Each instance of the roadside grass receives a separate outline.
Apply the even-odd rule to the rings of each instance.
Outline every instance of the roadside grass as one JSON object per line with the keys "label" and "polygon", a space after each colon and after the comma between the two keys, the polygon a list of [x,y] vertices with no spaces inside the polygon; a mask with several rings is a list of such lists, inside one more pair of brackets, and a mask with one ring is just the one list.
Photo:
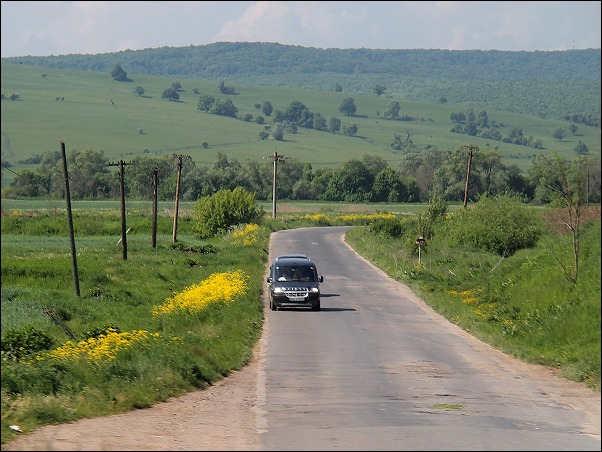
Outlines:
{"label": "roadside grass", "polygon": [[[246,363],[261,333],[263,310],[261,300],[269,234],[265,227],[258,230],[253,242],[242,245],[229,233],[203,242],[192,236],[184,220],[179,242],[171,244],[171,232],[158,234],[156,248],[152,248],[149,235],[135,232],[127,235],[128,257],[123,260],[119,234],[112,235],[113,215],[82,212],[74,222],[95,233],[76,239],[81,297],[75,295],[67,231],[63,228],[44,229],[41,224],[57,221],[52,215],[26,218],[39,226],[26,231],[12,229],[20,226],[14,217],[2,219],[2,442],[8,441],[15,434],[8,425],[20,425],[23,431],[30,431],[42,425],[69,422],[76,419],[116,413],[149,406],[173,396],[210,385]],[[198,313],[178,312],[155,316],[153,309],[187,288],[215,278],[225,278],[238,269],[246,275],[241,292],[230,300],[217,300]],[[50,356],[45,349],[18,358],[4,350],[5,332],[30,326],[52,338],[54,350],[64,348],[72,350],[63,356]],[[161,222],[165,230],[172,219],[165,217]],[[110,327],[117,333],[112,337],[107,332]]]}
{"label": "roadside grass", "polygon": [[510,257],[502,258],[495,254],[471,249],[451,248],[446,245],[445,238],[436,235],[419,257],[400,241],[389,239],[366,228],[352,228],[346,236],[346,241],[358,252],[395,279],[406,284],[421,298],[439,313],[475,336],[508,354],[525,361],[557,368],[563,377],[583,383],[596,390],[600,389],[600,223],[599,219],[585,223],[581,233],[581,248],[578,283],[574,286],[564,277],[559,261],[569,268],[572,264],[572,242],[569,234],[560,235],[547,231],[534,248],[520,250]]}
{"label": "roadside grass", "polygon": [[[122,258],[119,209],[77,209],[74,221],[81,296],[75,296],[66,215],[57,208],[25,210],[3,208],[1,253],[2,289],[2,444],[19,434],[8,427],[17,424],[26,433],[38,427],[143,408],[196,389],[202,389],[245,365],[261,334],[263,323],[263,293],[270,232],[305,226],[353,225],[345,239],[362,255],[396,279],[410,286],[425,302],[453,322],[502,351],[523,360],[557,368],[562,375],[600,391],[600,220],[587,223],[582,230],[580,277],[577,287],[570,287],[562,275],[557,259],[570,263],[570,237],[547,233],[533,249],[522,250],[507,258],[480,251],[448,247],[436,234],[418,263],[416,254],[406,244],[371,231],[370,226],[377,218],[415,218],[426,206],[393,205],[368,212],[363,206],[336,204],[309,207],[293,203],[288,213],[284,203],[277,219],[265,218],[257,228],[238,228],[204,241],[192,234],[192,219],[185,214],[179,221],[178,242],[172,243],[172,213],[160,208],[156,248],[151,247],[150,208],[130,209],[127,218],[132,231],[127,235],[128,257]],[[19,356],[20,350],[4,351],[7,332],[29,327],[52,339],[52,352],[43,347]],[[29,330],[28,344],[35,348],[38,337]],[[212,300],[198,307],[198,300]],[[223,291],[230,286],[236,293]]]}

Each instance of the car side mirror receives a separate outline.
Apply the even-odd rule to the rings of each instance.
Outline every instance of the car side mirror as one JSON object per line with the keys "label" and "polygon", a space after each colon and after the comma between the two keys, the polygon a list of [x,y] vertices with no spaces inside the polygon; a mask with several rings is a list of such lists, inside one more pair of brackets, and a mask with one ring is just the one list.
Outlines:
{"label": "car side mirror", "polygon": [[268,276],[266,280],[268,283],[272,283],[273,280],[271,276],[270,276],[269,277]]}
{"label": "car side mirror", "polygon": [[324,277],[321,275],[319,276],[318,277],[318,282],[320,282],[320,283],[324,281]]}

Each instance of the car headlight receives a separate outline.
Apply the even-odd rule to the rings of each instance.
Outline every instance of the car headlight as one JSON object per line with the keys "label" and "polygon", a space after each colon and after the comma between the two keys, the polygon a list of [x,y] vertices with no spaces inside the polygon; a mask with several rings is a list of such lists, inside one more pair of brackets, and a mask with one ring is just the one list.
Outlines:
{"label": "car headlight", "polygon": [[311,292],[314,293],[319,293],[319,289],[315,287],[313,287],[312,289],[311,287]]}
{"label": "car headlight", "polygon": [[284,291],[282,287],[277,287],[273,289],[274,293],[276,293],[280,294],[284,293]]}

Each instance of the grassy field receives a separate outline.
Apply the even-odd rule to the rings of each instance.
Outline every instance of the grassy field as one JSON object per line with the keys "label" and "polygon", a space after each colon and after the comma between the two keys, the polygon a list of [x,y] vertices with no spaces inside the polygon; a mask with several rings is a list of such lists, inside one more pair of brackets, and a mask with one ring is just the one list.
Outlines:
{"label": "grassy field", "polygon": [[[1,91],[4,96],[19,93],[19,100],[3,100],[1,115],[2,138],[1,145],[2,161],[12,164],[10,171],[2,168],[2,186],[8,184],[20,170],[36,168],[17,163],[48,151],[59,150],[63,140],[67,149],[101,149],[111,161],[126,160],[140,156],[170,155],[174,153],[190,155],[198,166],[212,166],[219,152],[231,159],[264,161],[275,153],[311,163],[314,168],[325,167],[338,168],[351,159],[369,155],[379,156],[396,168],[401,156],[390,147],[396,134],[409,135],[417,147],[433,146],[450,151],[471,144],[484,148],[498,149],[506,165],[515,165],[524,171],[529,167],[532,157],[538,153],[557,154],[568,159],[575,158],[574,147],[580,139],[592,154],[600,154],[600,135],[597,129],[580,125],[574,137],[568,131],[569,122],[491,111],[487,111],[489,119],[497,123],[503,136],[507,136],[511,129],[521,128],[525,136],[543,141],[543,150],[449,132],[451,126],[450,113],[465,112],[465,107],[448,104],[412,102],[395,98],[337,92],[318,92],[310,90],[235,85],[236,95],[226,96],[219,92],[218,81],[179,79],[128,74],[133,82],[116,82],[106,73],[62,70],[15,64],[2,63]],[[286,133],[283,141],[260,140],[258,136],[264,125],[197,112],[198,94],[207,94],[222,100],[231,99],[240,114],[264,115],[255,106],[269,100],[275,109],[285,111],[293,101],[301,101],[311,112],[341,119],[343,127],[356,123],[359,133],[354,137],[300,128],[296,134]],[[413,121],[388,121],[380,118],[393,100],[401,104],[400,114],[412,117]],[[176,81],[182,84],[179,102],[161,98],[161,94]],[[338,109],[342,101],[351,96],[357,108],[355,116],[346,117]],[[560,143],[551,137],[554,128],[563,128],[568,134]],[[145,89],[141,97],[133,92],[138,85]],[[476,114],[482,110],[473,106]],[[265,122],[271,125],[271,116]]]}
{"label": "grassy field", "polygon": [[[151,406],[172,396],[205,387],[244,365],[261,334],[263,322],[262,295],[270,232],[302,226],[354,225],[346,239],[357,251],[394,278],[409,285],[423,300],[451,321],[499,349],[523,360],[556,368],[562,376],[600,391],[600,206],[588,209],[581,235],[580,279],[577,285],[568,284],[559,267],[559,262],[571,263],[571,235],[548,228],[534,248],[520,250],[509,258],[470,248],[448,246],[445,235],[432,241],[419,262],[404,240],[383,235],[370,227],[380,218],[397,218],[409,226],[427,207],[423,205],[387,205],[371,211],[363,205],[334,205],[284,204],[276,220],[267,215],[258,226],[239,227],[204,241],[194,236],[192,215],[181,214],[177,244],[171,243],[172,216],[168,206],[162,206],[158,221],[156,248],[151,247],[151,208],[143,205],[128,210],[128,258],[121,256],[119,209],[109,203],[83,204],[73,209],[81,296],[76,296],[64,208],[17,200],[3,205],[1,253],[2,265],[2,443],[10,440],[16,434],[8,425],[18,425],[26,433],[43,426]],[[552,216],[547,223],[558,226],[558,218]]]}

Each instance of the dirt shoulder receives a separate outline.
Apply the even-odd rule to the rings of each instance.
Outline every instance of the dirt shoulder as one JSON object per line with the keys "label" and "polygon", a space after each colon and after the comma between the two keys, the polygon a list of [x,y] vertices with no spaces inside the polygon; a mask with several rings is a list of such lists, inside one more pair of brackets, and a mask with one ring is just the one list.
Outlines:
{"label": "dirt shoulder", "polygon": [[258,431],[257,420],[259,363],[256,356],[247,366],[225,378],[206,390],[193,392],[146,409],[98,418],[81,420],[74,423],[43,427],[2,446],[1,450],[58,451],[127,451],[208,450],[215,451],[238,450],[258,450]]}

